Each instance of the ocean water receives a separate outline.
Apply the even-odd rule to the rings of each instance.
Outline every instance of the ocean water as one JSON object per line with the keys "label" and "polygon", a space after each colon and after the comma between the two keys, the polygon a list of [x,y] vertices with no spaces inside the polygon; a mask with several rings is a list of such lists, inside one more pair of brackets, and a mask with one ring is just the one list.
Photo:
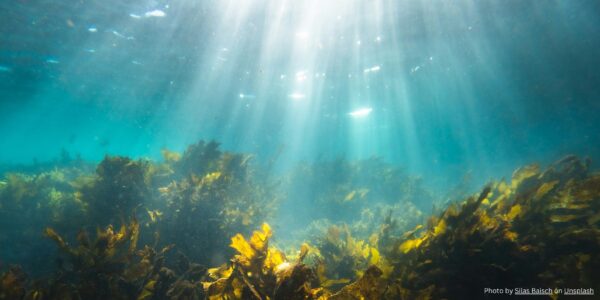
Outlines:
{"label": "ocean water", "polygon": [[[112,1],[4,1],[0,3],[0,133],[0,270],[17,263],[32,277],[54,275],[61,252],[52,240],[42,236],[46,227],[53,228],[73,244],[80,227],[93,231],[111,224],[117,228],[135,215],[142,225],[140,245],[152,245],[152,232],[161,232],[161,245],[174,244],[174,248],[207,268],[221,265],[234,253],[229,238],[239,232],[247,237],[265,221],[273,227],[273,244],[290,254],[304,242],[319,245],[319,235],[333,234],[345,226],[356,239],[369,240],[389,215],[399,223],[397,236],[441,213],[451,204],[480,192],[487,183],[510,179],[515,169],[534,163],[546,167],[568,155],[590,159],[589,172],[593,174],[600,156],[600,5],[598,1],[387,1],[311,1],[237,0]],[[215,180],[223,192],[202,191]],[[122,163],[109,160],[119,155],[133,159]],[[328,270],[345,271],[331,262]],[[219,143],[218,151],[206,144],[210,141]],[[187,146],[203,141],[195,152]],[[186,184],[198,187],[187,195]],[[197,206],[208,193],[206,206]],[[572,251],[586,253],[587,249],[575,247]],[[349,269],[367,268],[355,264]]]}

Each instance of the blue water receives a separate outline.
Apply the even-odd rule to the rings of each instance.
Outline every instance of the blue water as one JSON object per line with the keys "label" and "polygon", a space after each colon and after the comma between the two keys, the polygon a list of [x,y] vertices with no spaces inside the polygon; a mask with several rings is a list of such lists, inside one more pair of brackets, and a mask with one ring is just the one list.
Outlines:
{"label": "blue water", "polygon": [[600,74],[599,2],[595,1],[335,1],[325,4],[315,1],[254,1],[80,1],[75,3],[4,1],[0,5],[0,165],[22,164],[55,159],[63,149],[89,160],[99,160],[107,153],[159,159],[161,148],[179,150],[200,139],[216,139],[227,150],[254,153],[259,161],[277,160],[272,172],[288,170],[300,161],[331,160],[342,156],[350,160],[378,156],[442,187],[451,186],[467,173],[480,182],[509,175],[511,170],[524,163],[553,161],[568,153],[600,157]]}

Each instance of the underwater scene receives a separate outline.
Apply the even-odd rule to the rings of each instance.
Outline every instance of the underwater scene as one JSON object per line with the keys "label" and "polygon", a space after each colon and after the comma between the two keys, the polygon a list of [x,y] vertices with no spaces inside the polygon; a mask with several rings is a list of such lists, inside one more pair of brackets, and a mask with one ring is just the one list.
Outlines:
{"label": "underwater scene", "polygon": [[567,298],[594,299],[600,286],[600,1],[592,0],[435,0],[79,0],[75,1],[9,0],[0,3],[0,300],[134,300],[183,299],[315,300]]}

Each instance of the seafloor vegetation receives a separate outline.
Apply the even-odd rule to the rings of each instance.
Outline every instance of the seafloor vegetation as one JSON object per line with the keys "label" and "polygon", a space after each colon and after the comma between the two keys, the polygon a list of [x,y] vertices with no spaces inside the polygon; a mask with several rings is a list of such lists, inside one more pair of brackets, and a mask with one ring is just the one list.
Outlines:
{"label": "seafloor vegetation", "polygon": [[[516,170],[511,179],[490,183],[474,195],[446,206],[430,217],[426,217],[427,206],[436,201],[435,195],[427,191],[422,182],[375,158],[357,162],[338,161],[327,163],[301,165],[288,175],[272,178],[247,155],[220,151],[218,143],[202,141],[191,146],[182,154],[164,150],[162,162],[109,155],[95,166],[78,159],[63,159],[55,164],[7,171],[0,180],[0,299],[399,299],[475,299],[485,297],[484,288],[600,288],[600,174],[589,171],[590,162],[570,156],[545,168],[533,164]],[[277,228],[268,225],[277,215],[279,206],[286,201],[302,204],[305,233],[302,240],[277,239]]]}

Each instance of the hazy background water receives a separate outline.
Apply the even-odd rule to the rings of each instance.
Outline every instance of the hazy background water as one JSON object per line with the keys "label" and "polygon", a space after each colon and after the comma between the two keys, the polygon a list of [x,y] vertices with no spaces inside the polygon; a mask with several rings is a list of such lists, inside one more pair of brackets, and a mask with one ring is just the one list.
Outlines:
{"label": "hazy background water", "polygon": [[390,1],[106,1],[1,1],[0,8],[0,164],[29,163],[57,158],[63,149],[91,160],[100,159],[105,153],[159,158],[162,147],[179,150],[201,138],[221,141],[224,149],[254,153],[263,163],[277,156],[275,170],[285,170],[302,160],[315,161],[343,157],[351,159],[379,156],[442,187],[454,185],[467,173],[478,183],[508,174],[514,167],[534,161],[549,162],[569,153],[599,157],[600,149],[600,74],[599,1]]}

